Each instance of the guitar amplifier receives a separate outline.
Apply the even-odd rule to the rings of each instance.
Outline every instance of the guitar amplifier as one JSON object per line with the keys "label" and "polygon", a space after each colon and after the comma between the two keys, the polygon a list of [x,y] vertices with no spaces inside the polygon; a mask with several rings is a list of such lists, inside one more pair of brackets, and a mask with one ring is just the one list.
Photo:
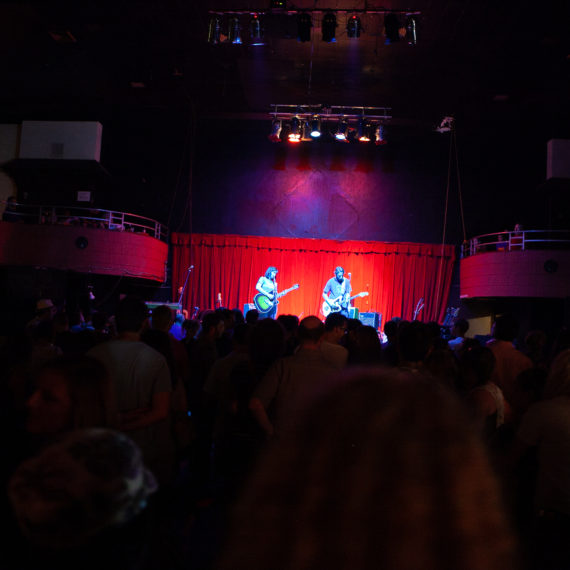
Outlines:
{"label": "guitar amplifier", "polygon": [[359,309],[356,307],[349,307],[348,310],[348,317],[351,319],[359,319]]}
{"label": "guitar amplifier", "polygon": [[171,303],[151,301],[147,301],[149,302],[145,302],[146,305],[150,311],[151,312],[156,308],[162,305],[166,305],[167,306],[173,311],[176,313],[181,312],[181,305],[177,303]]}
{"label": "guitar amplifier", "polygon": [[245,303],[244,305],[243,312],[244,318],[248,311],[256,308],[254,303]]}
{"label": "guitar amplifier", "polygon": [[365,313],[361,313],[358,318],[365,325],[371,326],[377,330],[380,328],[381,322],[381,313],[367,312]]}

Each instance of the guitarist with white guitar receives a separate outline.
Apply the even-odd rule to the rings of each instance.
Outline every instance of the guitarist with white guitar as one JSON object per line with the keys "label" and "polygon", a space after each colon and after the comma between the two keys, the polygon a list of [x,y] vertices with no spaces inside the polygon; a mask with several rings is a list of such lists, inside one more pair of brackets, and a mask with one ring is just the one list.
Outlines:
{"label": "guitarist with white guitar", "polygon": [[348,309],[350,305],[350,294],[352,290],[350,280],[344,277],[344,270],[342,266],[337,266],[334,272],[336,276],[328,280],[324,288],[322,296],[325,302],[323,304],[323,312],[326,316],[331,312],[339,312],[348,318]]}

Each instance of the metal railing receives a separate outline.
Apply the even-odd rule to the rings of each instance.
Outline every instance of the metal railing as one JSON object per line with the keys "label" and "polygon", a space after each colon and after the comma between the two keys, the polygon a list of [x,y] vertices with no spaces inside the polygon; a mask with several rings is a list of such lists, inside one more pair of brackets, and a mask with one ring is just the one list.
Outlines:
{"label": "metal railing", "polygon": [[88,208],[61,206],[50,206],[22,204],[8,201],[2,217],[3,221],[26,223],[31,224],[60,225],[80,227],[97,228],[116,231],[123,231],[148,235],[162,241],[168,242],[168,229],[157,221],[149,218],[129,213],[93,208]]}
{"label": "metal railing", "polygon": [[461,258],[467,257],[481,253],[495,251],[552,250],[566,250],[570,249],[570,230],[514,230],[512,231],[505,231],[477,236],[463,243],[461,250]]}

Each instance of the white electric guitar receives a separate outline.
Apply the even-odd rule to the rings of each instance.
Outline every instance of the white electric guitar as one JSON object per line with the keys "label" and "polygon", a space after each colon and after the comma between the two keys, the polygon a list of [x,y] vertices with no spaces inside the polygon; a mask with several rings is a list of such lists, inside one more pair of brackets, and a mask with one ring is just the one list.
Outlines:
{"label": "white electric guitar", "polygon": [[327,301],[323,302],[322,309],[322,314],[326,317],[332,312],[338,312],[342,309],[344,304],[345,307],[349,305],[350,301],[358,297],[364,297],[369,295],[369,292],[361,292],[358,294],[350,297],[346,300],[343,301],[343,294],[334,299]]}

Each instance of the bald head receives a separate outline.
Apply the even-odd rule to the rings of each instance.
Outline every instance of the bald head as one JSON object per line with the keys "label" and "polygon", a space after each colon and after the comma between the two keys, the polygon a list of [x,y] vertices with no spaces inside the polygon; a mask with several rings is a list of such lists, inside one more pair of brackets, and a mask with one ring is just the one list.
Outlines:
{"label": "bald head", "polygon": [[298,337],[300,342],[302,345],[315,344],[315,345],[319,343],[325,330],[324,324],[322,322],[317,316],[309,316],[301,320],[299,327]]}

